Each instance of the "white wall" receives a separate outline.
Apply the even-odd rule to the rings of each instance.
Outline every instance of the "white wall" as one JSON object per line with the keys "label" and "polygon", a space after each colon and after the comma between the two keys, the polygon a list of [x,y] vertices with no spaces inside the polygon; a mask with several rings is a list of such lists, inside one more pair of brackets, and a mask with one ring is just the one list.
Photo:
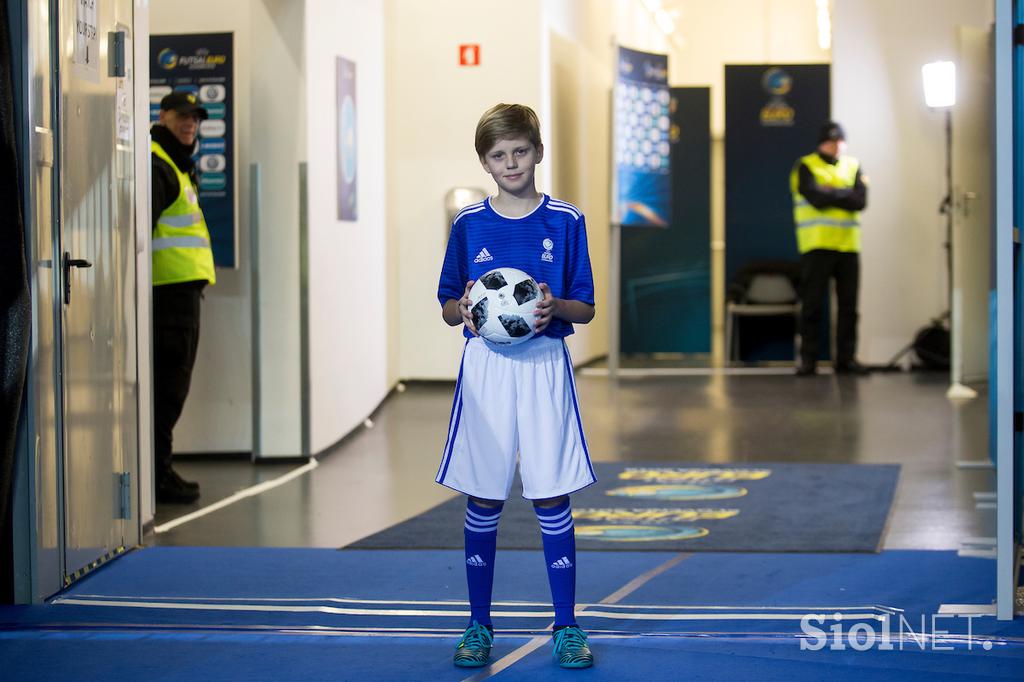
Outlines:
{"label": "white wall", "polygon": [[262,183],[260,202],[259,265],[260,364],[259,369],[260,431],[260,454],[265,457],[301,455],[301,398],[299,304],[299,166],[306,154],[306,119],[303,114],[306,89],[304,68],[305,52],[305,3],[292,0],[261,0],[252,4],[253,48],[251,58],[252,75],[252,126],[250,140],[253,162],[260,164]]}
{"label": "white wall", "polygon": [[[454,378],[458,366],[461,329],[449,327],[442,321],[436,291],[448,230],[443,202],[446,191],[457,186],[481,187],[493,193],[493,184],[481,168],[473,146],[476,122],[486,109],[498,102],[522,103],[541,109],[541,17],[539,0],[522,0],[510,11],[507,3],[490,0],[467,2],[463,0],[387,0],[385,16],[387,78],[387,194],[389,201],[389,255],[395,270],[395,292],[387,304],[394,312],[389,341],[396,345],[397,370],[391,376],[428,379]],[[481,45],[481,66],[459,67],[458,44],[476,43]],[[546,186],[549,170],[543,163],[538,171],[539,185]],[[542,120],[542,135],[547,133],[547,122]]]}
{"label": "white wall", "polygon": [[[168,33],[230,31],[235,32],[236,136],[240,238],[239,271],[218,270],[218,284],[206,293],[199,356],[186,409],[175,433],[175,451],[234,451],[252,449],[251,321],[250,317],[249,164],[258,163],[261,169],[259,256],[259,452],[266,457],[301,455],[302,448],[299,223],[299,165],[308,161],[309,325],[311,452],[319,452],[360,424],[386,394],[388,388],[387,275],[384,163],[384,41],[383,4],[378,0],[356,0],[340,3],[323,0],[226,0],[214,3],[191,0],[155,0],[151,31]],[[339,222],[336,217],[336,106],[335,57],[343,56],[358,63],[359,221]]]}
{"label": "white wall", "polygon": [[[309,204],[309,267],[311,439],[312,452],[319,452],[334,443],[368,416],[388,392],[388,309],[384,303],[388,296],[385,206],[385,172],[384,27],[383,4],[378,0],[349,0],[343,4],[329,0],[306,0],[306,24],[305,35],[307,96],[306,103]],[[344,222],[337,220],[337,110],[336,59],[340,56],[356,63],[357,149],[357,222]]]}
{"label": "white wall", "polygon": [[150,33],[234,33],[236,193],[239,232],[238,269],[218,269],[218,283],[205,291],[198,356],[185,409],[175,431],[175,452],[251,451],[252,447],[252,351],[249,166],[259,162],[262,174],[260,257],[260,345],[261,451],[268,456],[296,456],[301,448],[299,352],[298,168],[305,155],[305,120],[300,114],[304,95],[304,3],[293,0],[153,0],[150,10]]}
{"label": "white wall", "polygon": [[[554,0],[544,3],[542,33],[544,62],[542,75],[544,100],[539,115],[548,123],[546,164],[550,181],[544,189],[559,198],[572,202],[584,210],[587,222],[588,243],[595,284],[596,316],[590,324],[574,326],[576,333],[566,340],[577,365],[607,354],[609,338],[610,223],[611,149],[610,107],[616,50],[613,38],[617,28],[617,15],[609,3],[583,3],[570,0]],[[623,0],[615,4],[625,14],[638,8],[638,4]],[[657,50],[660,46],[640,42],[647,50]],[[648,15],[644,12],[637,19],[641,25]],[[664,38],[663,34],[657,33],[654,38]]]}
{"label": "white wall", "polygon": [[989,26],[992,20],[992,3],[979,0],[905,0],[896,4],[885,0],[835,0],[832,79],[834,116],[846,126],[851,155],[859,156],[870,179],[869,205],[863,216],[860,347],[861,358],[872,363],[884,362],[912,340],[916,331],[947,308],[944,242],[945,219],[936,212],[945,192],[943,118],[924,107],[920,65],[939,59],[956,59],[956,25]]}
{"label": "white wall", "polygon": [[670,4],[679,11],[674,41],[670,45],[670,82],[672,86],[711,86],[712,106],[711,110],[712,128],[715,138],[724,134],[724,64],[804,63],[828,63],[829,52],[820,48],[817,41],[817,14],[814,0],[767,0],[756,2],[749,0],[679,0]]}
{"label": "white wall", "polygon": [[239,233],[239,269],[217,269],[217,285],[206,289],[203,303],[199,348],[189,396],[174,434],[175,452],[204,452],[247,451],[251,449],[251,356],[248,223],[249,215],[248,169],[252,158],[250,148],[250,96],[251,66],[249,57],[251,36],[250,15],[255,4],[247,0],[152,0],[149,15],[149,34],[230,32],[234,33],[236,216]]}

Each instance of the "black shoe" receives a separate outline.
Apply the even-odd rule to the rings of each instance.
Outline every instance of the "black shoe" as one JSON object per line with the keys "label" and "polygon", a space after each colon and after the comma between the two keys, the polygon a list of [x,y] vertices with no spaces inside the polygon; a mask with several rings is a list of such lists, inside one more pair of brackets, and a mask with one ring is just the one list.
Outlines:
{"label": "black shoe", "polygon": [[200,489],[200,485],[196,482],[184,480],[175,470],[171,469],[168,475],[180,486],[186,488],[193,489],[197,491]]}
{"label": "black shoe", "polygon": [[864,376],[870,374],[870,369],[867,367],[861,364],[856,360],[849,360],[851,361],[840,362],[835,365],[834,370],[835,374],[851,374],[859,376]]}
{"label": "black shoe", "polygon": [[811,363],[801,363],[796,370],[796,376],[800,377],[813,376],[816,374],[816,368],[815,364]]}
{"label": "black shoe", "polygon": [[166,475],[158,479],[156,486],[156,502],[163,504],[189,504],[195,502],[200,496],[200,492],[198,486],[193,488],[181,484],[185,481],[178,482],[182,479],[170,475]]}

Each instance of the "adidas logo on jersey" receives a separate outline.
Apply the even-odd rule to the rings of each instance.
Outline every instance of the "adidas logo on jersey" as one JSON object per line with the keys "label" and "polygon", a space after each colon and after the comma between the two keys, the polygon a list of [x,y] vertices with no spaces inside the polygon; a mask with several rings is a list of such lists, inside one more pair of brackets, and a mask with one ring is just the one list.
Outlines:
{"label": "adidas logo on jersey", "polygon": [[475,555],[467,559],[467,564],[471,566],[478,567],[484,567],[488,564],[477,554]]}
{"label": "adidas logo on jersey", "polygon": [[562,558],[552,563],[550,567],[553,569],[562,569],[571,568],[574,566],[571,562],[567,557],[563,556]]}
{"label": "adidas logo on jersey", "polygon": [[474,260],[477,264],[494,260],[493,256],[489,252],[487,248],[485,247],[478,253]]}

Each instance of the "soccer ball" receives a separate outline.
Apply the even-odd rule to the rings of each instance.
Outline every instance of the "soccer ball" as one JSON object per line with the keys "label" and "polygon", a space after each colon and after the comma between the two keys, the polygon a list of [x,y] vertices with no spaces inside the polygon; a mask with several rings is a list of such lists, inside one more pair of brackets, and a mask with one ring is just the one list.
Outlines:
{"label": "soccer ball", "polygon": [[537,282],[528,274],[517,269],[504,267],[492,270],[484,274],[474,283],[469,295],[472,302],[471,313],[477,333],[488,342],[501,345],[516,345],[534,336],[535,308],[542,296]]}

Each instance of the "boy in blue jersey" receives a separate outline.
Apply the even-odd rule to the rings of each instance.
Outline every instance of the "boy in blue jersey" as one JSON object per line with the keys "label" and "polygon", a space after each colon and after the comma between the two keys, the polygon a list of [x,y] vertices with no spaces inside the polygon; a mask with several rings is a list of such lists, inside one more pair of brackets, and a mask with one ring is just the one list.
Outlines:
{"label": "boy in blue jersey", "polygon": [[[475,146],[482,166],[497,184],[498,194],[462,210],[453,221],[438,288],[443,318],[451,326],[464,325],[465,344],[447,438],[436,482],[468,495],[464,535],[471,621],[455,651],[454,664],[463,668],[487,665],[494,633],[490,613],[498,521],[513,481],[518,460],[525,498],[532,501],[540,526],[555,614],[553,637],[555,658],[563,668],[584,668],[594,664],[586,636],[575,621],[575,539],[569,494],[596,482],[583,433],[573,376],[573,367],[563,338],[573,333],[573,323],[587,324],[594,316],[594,290],[583,215],[576,207],[537,192],[534,171],[544,154],[537,115],[527,106],[500,104],[486,111],[476,127]],[[470,289],[478,277],[497,266],[521,269],[537,281],[543,295],[535,311],[537,335],[516,346],[492,346],[477,336],[471,313]]]}

